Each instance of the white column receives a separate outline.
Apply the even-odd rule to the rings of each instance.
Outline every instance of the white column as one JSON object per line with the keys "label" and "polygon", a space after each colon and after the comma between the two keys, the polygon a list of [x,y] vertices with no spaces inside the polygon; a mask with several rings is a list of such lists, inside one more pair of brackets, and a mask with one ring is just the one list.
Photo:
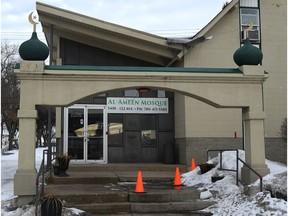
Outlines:
{"label": "white column", "polygon": [[[253,168],[257,172],[261,175],[264,176],[270,173],[269,169],[265,163],[265,152],[264,129],[264,125],[265,113],[262,111],[258,112],[247,112],[243,113],[243,119],[245,126],[245,162]],[[242,180],[245,184],[249,184],[257,180],[259,178],[251,171],[246,167],[244,165],[241,171],[241,176]]]}
{"label": "white column", "polygon": [[32,201],[36,193],[36,178],[37,172],[35,166],[35,154],[36,132],[36,126],[37,110],[18,110],[19,126],[19,140],[18,163],[18,168],[14,177],[14,194],[18,196],[18,206]]}

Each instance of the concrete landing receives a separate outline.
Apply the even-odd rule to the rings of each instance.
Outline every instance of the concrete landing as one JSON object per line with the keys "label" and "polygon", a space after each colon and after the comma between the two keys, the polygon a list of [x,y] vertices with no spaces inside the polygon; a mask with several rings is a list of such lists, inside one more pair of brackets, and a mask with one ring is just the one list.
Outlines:
{"label": "concrete landing", "polygon": [[183,172],[187,172],[189,168],[185,165],[177,164],[172,164],[152,163],[118,163],[98,164],[93,163],[83,164],[79,164],[71,162],[69,167],[69,171],[110,171],[108,172],[117,171],[140,171],[138,170],[145,171],[151,171],[155,172],[160,171],[170,171],[175,172],[176,167],[179,167],[180,171]]}
{"label": "concrete landing", "polygon": [[[158,164],[154,165],[148,164],[118,164],[114,166],[110,164],[106,166],[98,165],[94,166],[90,165],[72,165],[67,172],[70,176],[64,177],[52,176],[45,187],[44,193],[58,195],[64,202],[66,207],[73,207],[84,210],[89,216],[98,215],[120,215],[150,216],[159,215],[177,216],[184,215],[210,215],[199,211],[215,203],[198,200],[201,194],[194,187],[174,187],[173,182],[175,174],[176,165],[166,165]],[[142,170],[143,184],[145,193],[135,193],[135,188],[139,166]],[[186,166],[180,168],[185,172]]]}
{"label": "concrete landing", "polygon": [[[76,184],[80,183],[87,184],[104,184],[108,183],[127,182],[136,182],[138,173],[137,171],[81,171],[67,171],[68,177],[64,177],[52,176],[52,178],[49,178],[48,181],[49,184]],[[158,172],[150,171],[142,171],[143,181],[174,181],[175,171],[156,171]]]}

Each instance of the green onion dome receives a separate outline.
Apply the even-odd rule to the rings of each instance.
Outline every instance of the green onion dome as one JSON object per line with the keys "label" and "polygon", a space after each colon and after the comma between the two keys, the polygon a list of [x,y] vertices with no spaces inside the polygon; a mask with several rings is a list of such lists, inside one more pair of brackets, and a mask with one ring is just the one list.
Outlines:
{"label": "green onion dome", "polygon": [[233,57],[234,61],[239,67],[243,65],[256,65],[260,64],[263,58],[263,54],[261,50],[251,44],[249,39],[248,38],[244,41],[244,45],[238,49],[235,52]]}
{"label": "green onion dome", "polygon": [[38,33],[34,32],[32,33],[32,37],[28,40],[22,43],[19,48],[19,53],[22,59],[24,60],[37,61],[37,60],[40,61],[40,60],[45,61],[49,55],[49,49],[46,44],[42,42],[38,39],[37,34]]}

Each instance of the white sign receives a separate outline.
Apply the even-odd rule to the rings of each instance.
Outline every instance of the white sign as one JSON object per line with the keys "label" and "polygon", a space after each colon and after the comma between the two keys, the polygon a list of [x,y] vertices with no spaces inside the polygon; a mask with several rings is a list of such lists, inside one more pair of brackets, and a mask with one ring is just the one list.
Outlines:
{"label": "white sign", "polygon": [[107,112],[110,113],[140,113],[151,114],[168,113],[168,98],[133,98],[107,97]]}

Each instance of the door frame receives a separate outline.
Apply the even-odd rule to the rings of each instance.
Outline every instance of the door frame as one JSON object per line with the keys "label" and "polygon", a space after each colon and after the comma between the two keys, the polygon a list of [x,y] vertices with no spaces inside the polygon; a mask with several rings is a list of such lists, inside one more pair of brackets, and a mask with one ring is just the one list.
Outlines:
{"label": "door frame", "polygon": [[67,107],[64,108],[64,135],[63,148],[63,152],[64,154],[68,154],[68,113],[69,109],[83,109],[84,113],[84,122],[83,127],[84,125],[84,131],[88,130],[87,129],[88,117],[88,109],[96,109],[103,110],[103,160],[88,160],[88,155],[87,157],[88,151],[88,143],[87,136],[86,138],[87,133],[84,133],[83,144],[83,151],[84,156],[83,160],[71,160],[71,163],[95,163],[104,164],[108,163],[108,152],[107,131],[107,114],[106,105],[81,104],[74,104],[74,105]]}

